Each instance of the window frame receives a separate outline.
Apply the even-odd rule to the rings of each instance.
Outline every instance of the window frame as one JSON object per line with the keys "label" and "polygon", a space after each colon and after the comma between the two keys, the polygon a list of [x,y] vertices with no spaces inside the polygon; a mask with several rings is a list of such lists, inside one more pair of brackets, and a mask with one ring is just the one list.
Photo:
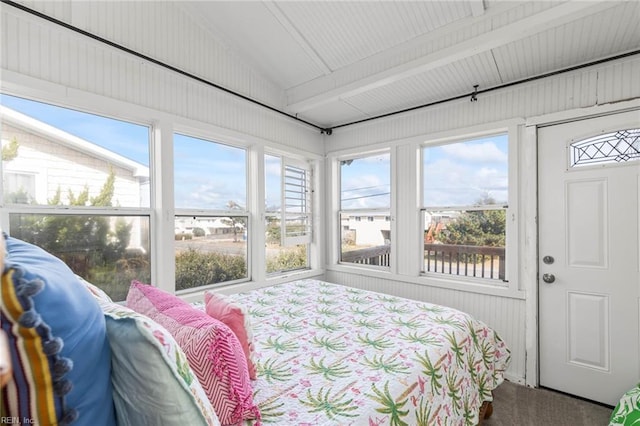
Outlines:
{"label": "window frame", "polygon": [[[299,268],[267,272],[267,265],[266,240],[264,254],[264,273],[269,281],[270,280],[310,271],[312,267],[312,246],[317,238],[316,228],[317,206],[315,167],[312,159],[295,157],[289,154],[274,150],[266,149],[262,157],[262,162],[266,167],[266,156],[273,157],[280,159],[280,211],[268,211],[266,204],[267,195],[265,189],[263,203],[264,209],[262,215],[265,234],[267,230],[266,224],[267,218],[274,217],[280,221],[280,247],[287,247],[299,245],[306,245],[306,266]],[[305,213],[308,221],[308,231],[306,235],[287,239],[285,234],[286,228],[283,209],[286,204],[286,190],[285,170],[288,165],[305,171],[306,182],[308,183],[307,204],[308,208]],[[267,172],[265,167],[262,185],[266,185],[266,176]]]}
{"label": "window frame", "polygon": [[[419,274],[421,279],[445,288],[457,288],[471,291],[490,292],[497,291],[517,295],[519,292],[516,286],[518,281],[518,262],[520,249],[518,243],[519,226],[518,219],[518,199],[519,177],[517,165],[519,157],[518,143],[519,139],[519,128],[514,121],[504,126],[484,126],[485,129],[475,132],[459,133],[439,138],[428,139],[418,144],[418,162],[419,166],[418,181],[418,207],[417,211],[421,231],[425,230],[424,215],[426,211],[453,210],[457,211],[474,210],[505,210],[505,274],[504,279],[481,278],[425,271],[422,259]],[[424,191],[423,148],[428,147],[434,147],[473,140],[497,135],[507,135],[507,156],[508,190],[506,207],[500,203],[491,205],[443,206],[427,206],[424,199]],[[424,259],[424,239],[421,233],[420,252],[420,258]]]}
{"label": "window frame", "polygon": [[[156,183],[150,167],[154,156],[154,146],[153,142],[155,129],[153,121],[142,118],[135,114],[125,117],[118,113],[118,109],[105,108],[99,112],[94,108],[83,105],[68,104],[23,93],[18,93],[2,90],[0,94],[20,98],[32,102],[117,121],[147,128],[147,141],[149,168],[148,192],[147,196],[150,205],[137,207],[125,206],[73,206],[66,204],[61,205],[5,203],[4,179],[6,171],[0,160],[0,227],[10,234],[10,215],[35,215],[59,217],[71,217],[76,216],[116,218],[121,217],[136,217],[148,222],[149,230],[149,244],[150,274],[152,283],[157,275],[157,270],[154,264],[154,247],[156,243],[153,234],[156,219],[154,213],[154,187]],[[36,196],[45,195],[41,189],[44,177],[30,166],[20,172],[35,175]],[[28,113],[23,114],[30,117]]]}
{"label": "window frame", "polygon": [[[214,283],[210,283],[187,289],[176,290],[174,283],[174,292],[179,295],[187,295],[202,292],[213,288],[217,289],[253,281],[252,254],[252,241],[250,229],[252,228],[250,198],[250,166],[251,150],[247,144],[227,142],[226,138],[209,129],[194,129],[190,127],[177,125],[171,129],[171,135],[172,153],[175,149],[175,134],[233,148],[245,150],[245,207],[241,209],[230,209],[180,208],[176,207],[174,190],[175,186],[175,161],[171,162],[172,189],[173,223],[180,217],[210,218],[231,217],[241,217],[245,221],[247,229],[246,268],[247,274],[245,278]],[[175,249],[173,249],[174,269],[173,281],[175,281]]]}
{"label": "window frame", "polygon": [[[281,209],[282,213],[281,226],[281,245],[288,246],[303,244],[308,245],[313,241],[313,194],[314,190],[313,183],[313,171],[309,164],[283,156],[281,164]],[[287,228],[288,216],[297,214],[304,216],[305,230],[301,235],[289,235]],[[291,188],[296,186],[296,183],[288,178],[295,179],[288,171],[294,169],[302,172],[303,187],[301,191],[294,192]],[[297,200],[301,200],[304,206],[303,211],[299,213],[295,211],[289,212],[287,200]],[[297,198],[289,196],[293,193],[299,197]]]}
{"label": "window frame", "polygon": [[[349,268],[353,268],[368,269],[385,273],[389,273],[394,271],[394,257],[395,251],[394,236],[394,220],[389,220],[389,226],[392,237],[389,242],[388,265],[381,265],[358,263],[343,261],[342,240],[343,227],[342,224],[342,215],[346,213],[354,217],[354,221],[369,224],[368,217],[375,215],[392,218],[394,214],[394,204],[395,200],[394,185],[394,165],[395,157],[393,148],[385,147],[387,148],[364,151],[358,151],[348,154],[344,154],[335,158],[336,172],[334,175],[336,179],[336,205],[337,209],[336,214],[337,227],[336,256],[336,264],[342,266]],[[342,207],[342,164],[346,161],[351,161],[388,154],[389,160],[389,207],[356,208],[346,209]]]}
{"label": "window frame", "polygon": [[[380,280],[380,284],[390,281],[397,285],[404,283],[425,287],[425,291],[453,290],[471,293],[520,299],[524,299],[522,276],[526,273],[525,266],[518,264],[523,253],[531,253],[531,240],[519,241],[519,235],[526,234],[531,225],[530,221],[519,220],[518,212],[523,205],[534,205],[527,187],[523,196],[519,184],[522,174],[530,175],[532,168],[520,169],[522,163],[530,164],[530,158],[535,149],[535,138],[531,137],[531,131],[522,119],[509,119],[426,134],[426,133],[399,139],[392,139],[367,145],[328,151],[326,169],[328,176],[326,189],[329,201],[325,209],[328,221],[326,237],[329,241],[327,270],[330,276],[359,276],[365,279]],[[506,265],[509,270],[509,282],[503,285],[421,275],[424,238],[420,215],[422,204],[422,182],[421,147],[426,144],[440,144],[450,141],[466,140],[498,133],[507,133],[509,140],[509,214],[506,221],[510,228],[507,238],[507,247],[512,249]],[[392,229],[391,239],[390,268],[359,267],[360,265],[340,262],[341,227],[340,218],[340,164],[342,160],[359,157],[388,150],[391,155],[391,210],[390,218]]]}

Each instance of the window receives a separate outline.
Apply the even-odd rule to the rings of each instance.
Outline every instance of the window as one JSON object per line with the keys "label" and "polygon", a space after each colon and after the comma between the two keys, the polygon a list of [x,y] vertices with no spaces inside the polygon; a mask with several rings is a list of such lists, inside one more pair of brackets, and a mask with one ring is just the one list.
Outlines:
{"label": "window", "polygon": [[423,199],[422,217],[424,228],[423,273],[501,281],[506,281],[506,264],[507,218],[509,197],[508,160],[508,137],[505,133],[485,137],[432,146],[423,146],[422,151]]}
{"label": "window", "polygon": [[39,246],[60,258],[77,274],[106,291],[115,300],[124,300],[132,279],[151,281],[150,234],[150,220],[149,127],[6,95],[0,95],[0,114],[2,121],[2,177],[3,203],[8,213],[10,235]]}
{"label": "window", "polygon": [[570,148],[570,167],[578,167],[588,165],[615,164],[630,162],[635,161],[640,161],[640,129],[626,129],[599,135],[571,143]]}
{"label": "window", "polygon": [[36,192],[35,173],[25,173],[6,171],[3,176],[4,182],[4,202],[10,204],[32,204],[36,199]]}
{"label": "window", "polygon": [[357,158],[351,158],[340,161],[340,188],[341,200],[339,217],[341,232],[341,239],[340,262],[349,263],[389,267],[391,222],[384,221],[386,217],[390,216],[391,198],[391,192],[390,153],[383,153]]}
{"label": "window", "polygon": [[305,163],[273,155],[265,155],[265,223],[266,243],[265,248],[266,270],[267,274],[274,274],[309,268],[309,246],[312,234],[311,211],[312,189],[311,168]]}
{"label": "window", "polygon": [[247,193],[247,153],[244,149],[181,134],[174,134],[174,162],[175,234],[176,290],[184,290],[204,286],[248,279],[248,213],[246,209]]}

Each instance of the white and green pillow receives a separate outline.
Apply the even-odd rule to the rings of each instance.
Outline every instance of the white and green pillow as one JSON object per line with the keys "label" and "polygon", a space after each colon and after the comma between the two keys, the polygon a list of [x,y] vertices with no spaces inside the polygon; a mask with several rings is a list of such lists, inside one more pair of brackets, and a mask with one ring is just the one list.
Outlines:
{"label": "white and green pillow", "polygon": [[638,385],[624,394],[615,408],[610,419],[610,426],[640,426],[640,382]]}
{"label": "white and green pillow", "polygon": [[99,301],[106,320],[107,332],[112,354],[112,379],[117,421],[119,426],[159,425],[173,426],[196,425],[219,426],[220,422],[206,394],[190,367],[184,353],[168,331],[151,319],[124,306],[103,299]]}

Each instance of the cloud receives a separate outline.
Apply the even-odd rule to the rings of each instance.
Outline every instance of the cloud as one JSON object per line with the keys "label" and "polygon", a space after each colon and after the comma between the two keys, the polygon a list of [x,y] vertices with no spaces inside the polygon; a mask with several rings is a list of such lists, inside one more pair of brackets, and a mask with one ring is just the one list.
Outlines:
{"label": "cloud", "polygon": [[489,196],[501,203],[507,201],[507,191],[508,183],[506,167],[492,167],[486,166],[478,167],[478,165],[461,162],[456,162],[447,158],[443,158],[428,164],[424,171],[424,206],[458,206],[475,204],[485,196]]}
{"label": "cloud", "polygon": [[489,196],[499,203],[507,202],[508,194],[508,161],[507,148],[508,142],[506,134],[488,138],[425,148],[424,165],[424,206],[467,206],[476,204],[485,197]]}
{"label": "cloud", "polygon": [[453,160],[459,160],[467,162],[480,163],[507,163],[507,153],[499,149],[495,142],[489,141],[485,142],[477,143],[457,143],[441,146],[442,153]]}
{"label": "cloud", "polygon": [[188,208],[217,209],[226,210],[228,201],[233,201],[243,206],[246,205],[246,201],[245,186],[235,184],[212,179],[201,180],[199,181],[186,182],[183,184],[177,184],[175,192],[176,208]]}

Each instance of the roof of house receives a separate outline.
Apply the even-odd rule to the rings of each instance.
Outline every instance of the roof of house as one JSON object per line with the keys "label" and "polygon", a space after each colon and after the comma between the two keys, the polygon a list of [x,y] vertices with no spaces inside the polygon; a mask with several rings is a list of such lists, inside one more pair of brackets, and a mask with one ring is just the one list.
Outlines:
{"label": "roof of house", "polygon": [[139,177],[149,177],[149,168],[142,164],[81,138],[9,108],[5,106],[0,105],[0,121],[40,136],[43,138],[107,162],[132,171],[134,176]]}

